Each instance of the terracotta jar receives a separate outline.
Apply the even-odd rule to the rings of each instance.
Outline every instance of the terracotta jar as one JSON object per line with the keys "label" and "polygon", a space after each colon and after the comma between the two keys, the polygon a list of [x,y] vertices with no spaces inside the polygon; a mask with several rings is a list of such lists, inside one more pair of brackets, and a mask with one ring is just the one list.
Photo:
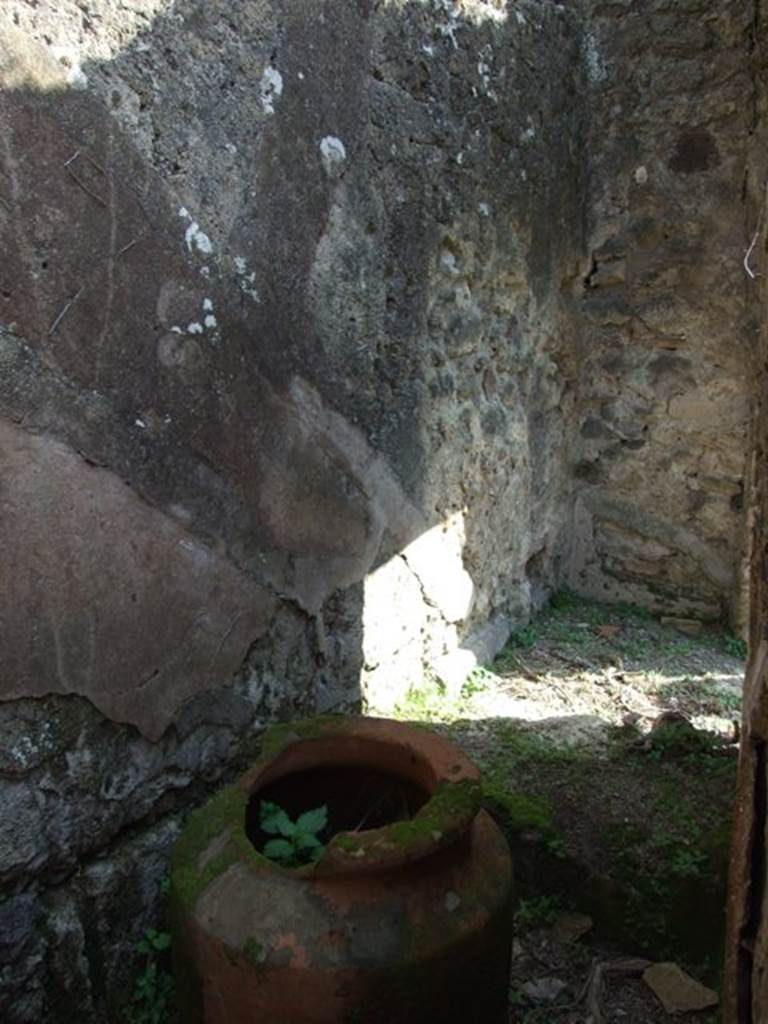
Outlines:
{"label": "terracotta jar", "polygon": [[[508,974],[512,931],[512,872],[508,846],[492,819],[480,808],[479,772],[456,746],[429,731],[382,719],[326,717],[274,728],[266,734],[262,757],[247,773],[190,816],[174,851],[171,876],[173,948],[177,995],[183,1024],[452,1024],[500,1024],[507,1021]],[[279,866],[258,852],[271,837],[260,829],[262,801],[281,806],[291,817],[323,805],[330,815],[327,841],[319,860],[293,869]]]}

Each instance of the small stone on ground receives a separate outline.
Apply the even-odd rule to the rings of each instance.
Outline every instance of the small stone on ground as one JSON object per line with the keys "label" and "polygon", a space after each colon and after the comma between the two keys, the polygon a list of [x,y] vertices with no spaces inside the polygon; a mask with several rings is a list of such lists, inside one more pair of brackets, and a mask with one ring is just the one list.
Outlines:
{"label": "small stone on ground", "polygon": [[573,912],[560,914],[552,926],[551,931],[553,939],[558,942],[567,944],[576,942],[591,930],[593,923],[592,919],[587,915]]}
{"label": "small stone on ground", "polygon": [[527,982],[523,985],[521,990],[525,996],[535,1002],[539,1002],[544,1003],[553,1002],[557,999],[567,986],[565,982],[556,978],[539,978]]}
{"label": "small stone on ground", "polygon": [[705,987],[685,972],[676,963],[666,962],[652,965],[643,973],[643,980],[659,998],[667,1012],[671,1014],[700,1011],[717,1005],[718,997],[714,991]]}

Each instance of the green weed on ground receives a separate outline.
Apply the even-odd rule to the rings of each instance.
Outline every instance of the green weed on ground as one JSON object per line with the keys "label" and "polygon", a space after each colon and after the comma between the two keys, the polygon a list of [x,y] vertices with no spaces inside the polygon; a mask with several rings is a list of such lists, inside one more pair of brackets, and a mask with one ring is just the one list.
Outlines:
{"label": "green weed on ground", "polygon": [[[682,635],[671,626],[662,624],[651,611],[623,602],[608,604],[579,596],[567,590],[553,594],[547,605],[528,625],[514,633],[493,667],[500,672],[514,670],[516,655],[527,651],[536,652],[537,648],[560,647],[565,654],[580,655],[599,665],[618,657],[648,668],[670,666],[708,651],[714,654],[725,654],[743,661],[746,655],[745,643],[729,633],[707,625],[696,638]],[[597,626],[619,626],[619,632],[610,637],[600,636]]]}
{"label": "green weed on ground", "polygon": [[149,928],[136,946],[136,950],[144,956],[144,967],[136,979],[131,1001],[124,1014],[125,1024],[166,1024],[173,1000],[173,980],[167,968],[167,954],[170,947],[171,938],[169,933]]}
{"label": "green weed on ground", "polygon": [[550,895],[538,895],[525,899],[521,899],[515,912],[515,924],[521,929],[547,927],[553,923],[561,909],[561,904],[557,897]]}

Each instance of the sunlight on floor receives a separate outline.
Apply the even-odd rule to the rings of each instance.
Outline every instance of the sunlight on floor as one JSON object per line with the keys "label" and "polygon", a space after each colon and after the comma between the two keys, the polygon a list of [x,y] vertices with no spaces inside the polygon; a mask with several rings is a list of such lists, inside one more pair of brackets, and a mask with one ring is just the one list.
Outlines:
{"label": "sunlight on floor", "polygon": [[602,746],[615,727],[630,727],[645,735],[664,712],[683,715],[693,726],[731,743],[736,733],[735,722],[740,717],[743,662],[731,653],[732,637],[712,629],[695,638],[684,637],[644,613],[602,605],[568,596],[562,609],[555,603],[515,637],[491,666],[475,668],[459,691],[450,694],[434,679],[412,689],[394,711],[401,718],[437,723],[508,721],[523,727],[535,723],[538,731],[545,730],[556,744]]}

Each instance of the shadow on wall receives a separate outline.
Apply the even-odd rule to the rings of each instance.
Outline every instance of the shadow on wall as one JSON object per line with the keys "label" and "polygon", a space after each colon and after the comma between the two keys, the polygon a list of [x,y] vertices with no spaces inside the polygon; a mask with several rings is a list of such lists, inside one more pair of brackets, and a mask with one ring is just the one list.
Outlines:
{"label": "shadow on wall", "polygon": [[[21,837],[0,849],[0,877],[18,888],[37,878],[45,899],[66,902],[90,944],[83,992],[66,996],[85,1018],[126,975],[126,945],[106,921],[152,924],[151,890],[176,827],[169,815],[234,764],[256,725],[268,719],[361,705],[361,678],[383,703],[474,634],[481,658],[491,657],[531,608],[530,564],[543,594],[554,574],[566,509],[574,346],[560,302],[560,284],[578,275],[581,233],[578,38],[569,14],[557,5],[509,6],[467,0],[462,14],[449,3],[305,4],[299,0],[159,3],[96,20],[79,9],[11,0],[0,16],[0,218],[0,451],[6,588],[0,601],[3,748],[0,802]],[[59,885],[84,858],[124,840],[126,829],[156,821],[151,855],[106,862],[71,886]],[[44,1018],[49,996],[20,969],[10,990],[18,1021]],[[36,937],[56,985],[51,948]],[[574,254],[562,249],[562,226],[574,240]]]}
{"label": "shadow on wall", "polygon": [[[451,427],[424,407],[438,396],[427,363],[453,358],[450,404],[464,415],[476,403],[485,426],[448,437],[449,458],[489,459],[526,493],[515,510],[515,526],[530,531],[530,465],[516,479],[509,441],[527,458],[519,392],[502,392],[492,365],[473,371],[485,392],[456,397],[462,362],[507,358],[500,345],[523,347],[512,311],[493,309],[507,333],[478,354],[483,300],[502,296],[496,279],[473,297],[458,263],[467,255],[439,242],[469,210],[477,222],[502,203],[484,177],[513,105],[497,98],[499,125],[473,146],[481,114],[466,125],[478,97],[426,82],[436,36],[452,64],[503,40],[506,12],[478,1],[464,19],[447,6],[395,5],[375,24],[367,3],[307,15],[303,5],[158,4],[155,19],[109,60],[78,62],[64,44],[58,64],[8,26],[3,107],[3,389],[6,478],[12,480],[4,546],[12,560],[6,608],[8,698],[80,691],[112,719],[132,722],[156,741],[184,701],[237,669],[249,645],[291,606],[313,620],[315,655],[337,635],[326,602],[428,529],[468,508],[469,521],[479,512],[457,478],[440,492],[428,463],[434,431]],[[538,243],[520,257],[507,291],[547,293],[549,268]],[[506,199],[499,235],[541,214],[529,189]],[[424,121],[431,89],[445,100],[427,139],[416,139],[406,96]],[[393,66],[393,51],[411,36],[419,39],[422,65]],[[436,352],[443,325],[438,304],[450,302],[455,351]],[[559,363],[547,353],[524,387],[557,374]],[[431,287],[436,252],[449,264],[448,288]],[[456,148],[452,171],[428,165],[450,143]],[[114,25],[98,42],[114,49],[125,25]],[[502,256],[522,241],[517,237],[491,241]],[[409,152],[401,158],[383,148],[394,137]],[[352,700],[361,658],[346,674]],[[517,569],[531,554],[518,545]],[[72,36],[87,39],[87,18]],[[379,65],[367,82],[372,51]],[[479,165],[463,173],[462,157]]]}

